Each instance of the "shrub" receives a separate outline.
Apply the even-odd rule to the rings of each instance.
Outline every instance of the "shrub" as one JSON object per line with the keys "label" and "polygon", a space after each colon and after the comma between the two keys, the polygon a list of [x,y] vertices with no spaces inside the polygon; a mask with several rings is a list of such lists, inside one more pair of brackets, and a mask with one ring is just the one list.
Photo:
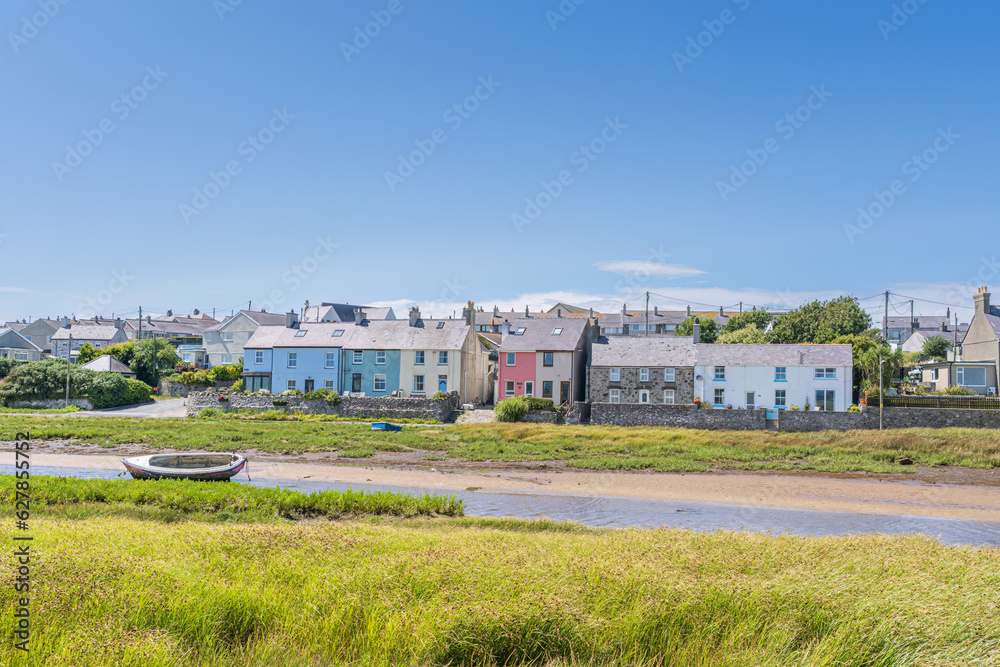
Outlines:
{"label": "shrub", "polygon": [[89,397],[95,408],[99,409],[116,407],[130,404],[130,389],[126,378],[116,373],[100,373],[94,380]]}
{"label": "shrub", "polygon": [[848,412],[852,412],[856,413],[861,411],[860,407],[856,404],[852,404],[847,410]]}
{"label": "shrub", "polygon": [[206,374],[211,381],[233,381],[241,379],[243,370],[242,364],[231,364],[213,367]]}
{"label": "shrub", "polygon": [[542,410],[554,410],[554,405],[552,399],[545,399],[521,396],[523,397],[517,397],[507,398],[495,406],[495,420],[502,422],[518,422],[526,414],[531,411]]}
{"label": "shrub", "polygon": [[320,389],[304,393],[303,398],[307,400],[311,400],[324,399],[329,407],[339,405],[340,401],[340,395],[335,390],[322,388]]}
{"label": "shrub", "polygon": [[238,380],[231,386],[230,391],[237,393],[241,393],[243,390],[243,382],[242,378]]}
{"label": "shrub", "polygon": [[14,361],[16,360],[5,358],[0,358],[0,380],[6,377],[16,365],[25,363],[29,362]]}
{"label": "shrub", "polygon": [[302,390],[298,389],[291,389],[283,392],[278,396],[297,396],[303,394]]}
{"label": "shrub", "polygon": [[183,362],[176,365],[174,371],[179,374],[189,372],[193,373],[198,370],[196,366],[192,364]]}
{"label": "shrub", "polygon": [[210,418],[220,416],[225,412],[222,409],[210,407],[205,407],[200,410],[197,417],[204,418]]}
{"label": "shrub", "polygon": [[134,379],[126,379],[129,392],[128,396],[129,404],[135,404],[151,402],[153,389],[145,383]]}
{"label": "shrub", "polygon": [[432,395],[431,400],[434,401],[444,401],[448,399],[448,394],[441,391],[437,391]]}

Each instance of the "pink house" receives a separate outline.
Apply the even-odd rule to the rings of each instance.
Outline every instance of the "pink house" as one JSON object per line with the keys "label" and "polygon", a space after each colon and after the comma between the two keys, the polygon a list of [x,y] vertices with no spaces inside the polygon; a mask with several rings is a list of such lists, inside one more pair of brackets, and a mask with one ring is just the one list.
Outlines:
{"label": "pink house", "polygon": [[502,327],[503,336],[499,350],[499,367],[496,400],[501,401],[505,398],[523,396],[551,399],[556,405],[571,404],[578,400],[585,400],[586,380],[585,373],[591,327],[587,318],[528,317],[504,321]]}

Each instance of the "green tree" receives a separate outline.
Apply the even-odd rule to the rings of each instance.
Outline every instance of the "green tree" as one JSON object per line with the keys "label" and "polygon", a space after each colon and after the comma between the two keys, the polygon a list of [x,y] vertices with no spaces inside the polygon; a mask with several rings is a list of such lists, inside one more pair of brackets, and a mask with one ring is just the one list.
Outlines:
{"label": "green tree", "polygon": [[940,336],[935,336],[925,341],[923,348],[923,353],[924,355],[936,358],[941,358],[945,357],[947,351],[952,344],[945,338]]}
{"label": "green tree", "polygon": [[705,343],[714,343],[719,333],[719,327],[716,321],[711,318],[692,315],[676,326],[675,334],[681,336],[691,336],[693,333],[693,327],[696,322],[700,322],[700,342]]}
{"label": "green tree", "polygon": [[84,345],[79,348],[78,352],[77,363],[80,364],[85,364],[101,356],[104,353],[97,350],[87,341]]}
{"label": "green tree", "polygon": [[872,328],[862,333],[841,336],[830,342],[837,344],[852,344],[852,353],[854,365],[854,390],[859,396],[872,387],[877,389],[879,384],[879,351],[881,350],[883,362],[882,373],[883,387],[888,388],[891,384],[892,378],[897,377],[904,362],[903,353],[899,350],[893,352],[883,339],[880,331]]}
{"label": "green tree", "polygon": [[809,343],[829,343],[842,336],[861,335],[871,327],[871,317],[859,305],[856,298],[843,296],[827,302],[814,301],[778,317],[769,337],[772,343],[796,344]]}
{"label": "green tree", "polygon": [[715,342],[719,344],[729,343],[730,344],[766,344],[768,340],[767,334],[750,323],[749,325],[743,328],[731,331],[726,331],[724,326],[722,333],[718,337]]}
{"label": "green tree", "polygon": [[730,318],[726,323],[722,330],[722,334],[738,331],[751,326],[761,331],[765,330],[774,318],[772,314],[766,310],[757,310],[753,310],[744,312]]}

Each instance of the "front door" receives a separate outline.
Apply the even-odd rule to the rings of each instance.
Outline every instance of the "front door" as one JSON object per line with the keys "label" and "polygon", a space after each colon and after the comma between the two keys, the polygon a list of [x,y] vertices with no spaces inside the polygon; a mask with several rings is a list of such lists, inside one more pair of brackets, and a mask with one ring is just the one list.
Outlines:
{"label": "front door", "polygon": [[447,375],[439,375],[438,386],[438,391],[447,393],[448,389]]}
{"label": "front door", "polygon": [[533,390],[534,385],[532,381],[525,381],[525,391],[524,395],[528,397],[534,397]]}
{"label": "front door", "polygon": [[315,387],[315,383],[314,379],[306,379],[304,383],[304,390],[306,393],[314,391]]}
{"label": "front door", "polygon": [[569,402],[570,394],[570,382],[566,381],[562,381],[560,389],[560,404],[565,404]]}
{"label": "front door", "polygon": [[755,409],[755,392],[750,391],[746,393],[746,405],[747,409]]}
{"label": "front door", "polygon": [[352,392],[361,392],[362,376],[360,373],[352,373]]}

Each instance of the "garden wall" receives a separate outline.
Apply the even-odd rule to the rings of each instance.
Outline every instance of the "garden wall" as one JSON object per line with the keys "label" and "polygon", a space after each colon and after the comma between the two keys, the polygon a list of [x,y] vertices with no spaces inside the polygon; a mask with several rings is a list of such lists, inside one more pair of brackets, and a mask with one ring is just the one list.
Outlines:
{"label": "garden wall", "polygon": [[[262,411],[278,409],[288,412],[302,412],[308,414],[335,415],[346,418],[405,419],[447,421],[458,406],[458,395],[454,391],[446,400],[436,401],[429,399],[389,397],[341,397],[338,406],[328,405],[324,399],[307,400],[300,396],[245,395],[214,391],[189,393],[187,404],[187,414],[192,415],[207,407],[215,408],[230,412],[246,409]],[[219,396],[226,396],[228,400],[220,401]],[[287,403],[275,405],[275,401]]]}
{"label": "garden wall", "polygon": [[188,397],[191,393],[208,391],[211,389],[229,389],[236,381],[219,381],[215,382],[214,387],[202,384],[195,384],[191,385],[167,380],[161,380],[159,386],[159,396]]}
{"label": "garden wall", "polygon": [[764,430],[766,426],[765,412],[761,410],[722,410],[700,409],[692,405],[683,405],[608,403],[592,403],[589,423],[623,426],[671,426],[711,430]]}
{"label": "garden wall", "polygon": [[[13,408],[28,409],[55,409],[64,408],[66,405],[65,399],[48,399],[42,400],[20,401],[11,404],[7,407]],[[93,403],[88,399],[70,399],[69,403],[78,407],[84,410],[94,410]]]}

